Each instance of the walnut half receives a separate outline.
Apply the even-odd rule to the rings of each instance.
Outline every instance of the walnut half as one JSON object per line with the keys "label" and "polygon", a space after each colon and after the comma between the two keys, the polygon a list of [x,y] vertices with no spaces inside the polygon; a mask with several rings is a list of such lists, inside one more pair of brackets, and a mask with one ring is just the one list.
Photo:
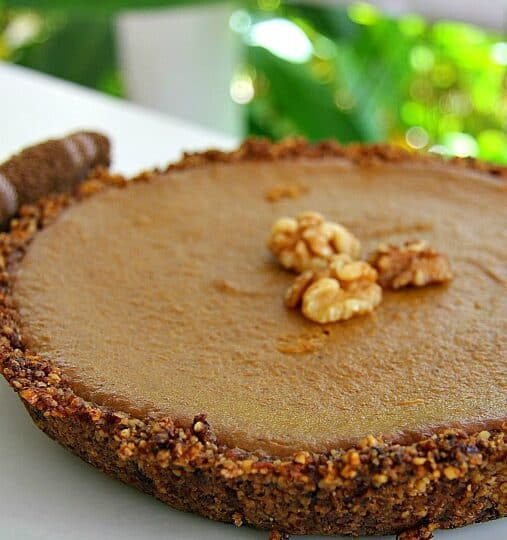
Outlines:
{"label": "walnut half", "polygon": [[331,257],[337,254],[344,253],[349,255],[354,259],[358,257],[360,252],[360,242],[348,229],[337,223],[326,221],[320,213],[314,212],[305,212],[298,215],[296,219],[288,217],[279,218],[273,226],[266,245],[284,268],[300,273],[309,270],[325,269]]}
{"label": "walnut half", "polygon": [[323,324],[349,319],[355,316],[372,312],[382,299],[382,289],[376,284],[377,272],[365,261],[353,261],[348,254],[341,254],[332,256],[326,269],[317,271],[309,270],[298,276],[288,290],[285,297],[286,307],[295,308],[301,305],[302,313],[309,319],[315,322]]}
{"label": "walnut half", "polygon": [[421,287],[431,284],[445,283],[453,279],[453,274],[447,257],[433,249],[425,241],[409,241],[400,246],[380,244],[370,259],[370,263],[378,271],[378,282],[383,288],[396,289],[410,286]]}

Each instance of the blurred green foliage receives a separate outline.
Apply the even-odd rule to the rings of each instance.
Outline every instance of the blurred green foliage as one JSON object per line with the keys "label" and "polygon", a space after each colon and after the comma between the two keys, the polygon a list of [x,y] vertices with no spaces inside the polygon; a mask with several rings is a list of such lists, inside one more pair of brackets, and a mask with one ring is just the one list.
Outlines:
{"label": "blurred green foliage", "polygon": [[[312,44],[312,56],[301,64],[281,59],[264,48],[248,47],[249,74],[254,88],[254,97],[250,103],[249,118],[251,131],[276,138],[297,133],[316,139],[324,137],[335,137],[343,141],[358,140],[389,140],[408,147],[433,150],[440,153],[466,156],[470,155],[507,164],[507,45],[500,37],[466,24],[442,21],[430,24],[417,15],[409,15],[396,19],[384,16],[368,3],[360,2],[351,5],[348,10],[322,7],[281,6],[274,0],[261,0],[274,6],[269,16],[287,19],[302,29]],[[266,9],[250,10],[240,34],[248,35],[251,27],[266,19]]]}
{"label": "blurred green foliage", "polygon": [[[245,106],[249,132],[276,138],[299,134],[314,140],[332,137],[344,142],[386,140],[409,147],[427,149],[446,154],[471,155],[507,164],[507,42],[489,32],[468,25],[443,21],[431,24],[415,14],[394,19],[384,15],[367,2],[355,2],[346,9],[280,4],[279,0],[259,0],[245,3],[231,16],[231,27],[245,42],[246,56],[231,84],[231,98]],[[0,57],[29,67],[116,95],[123,94],[114,41],[114,15],[120,9],[131,7],[151,7],[189,3],[184,0],[24,0],[0,0]],[[269,20],[279,25],[265,25]]]}
{"label": "blurred green foliage", "polygon": [[122,10],[144,8],[142,9],[156,8],[186,4],[209,4],[213,0],[3,0],[0,4],[8,8],[14,9],[18,8],[23,9],[31,9],[48,12],[55,11],[61,11],[73,14],[79,13],[84,14],[88,13],[94,15],[98,13],[113,15]]}
{"label": "blurred green foliage", "polygon": [[114,35],[114,20],[110,15],[97,13],[71,12],[56,10],[44,12],[22,9],[4,9],[0,9],[0,57],[30,68],[115,95],[122,95],[121,78],[117,64]]}

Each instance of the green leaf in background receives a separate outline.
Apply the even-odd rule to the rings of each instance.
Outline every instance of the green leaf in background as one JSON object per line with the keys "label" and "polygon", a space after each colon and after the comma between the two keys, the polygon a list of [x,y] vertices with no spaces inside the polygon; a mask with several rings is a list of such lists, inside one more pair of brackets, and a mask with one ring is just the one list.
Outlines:
{"label": "green leaf in background", "polygon": [[92,14],[104,13],[111,14],[124,10],[131,9],[144,9],[193,4],[210,4],[214,0],[3,0],[0,4],[8,8],[17,8],[32,9],[44,11],[78,12]]}
{"label": "green leaf in background", "polygon": [[14,58],[18,64],[41,71],[86,86],[99,89],[117,95],[121,95],[121,85],[117,65],[113,26],[113,20],[106,16],[75,15],[71,17],[55,15],[47,21],[51,28],[51,38],[39,42],[35,42],[25,47],[19,49]]}
{"label": "green leaf in background", "polygon": [[[312,41],[314,51],[313,58],[305,64],[294,64],[256,48],[249,48],[249,62],[269,83],[269,92],[260,94],[251,106],[250,125],[255,132],[276,138],[296,132],[301,133],[312,139],[336,138],[343,142],[385,140],[392,133],[391,125],[397,121],[396,114],[392,112],[393,104],[399,100],[406,89],[406,70],[410,44],[402,40],[397,25],[389,19],[380,19],[374,30],[354,24],[343,10],[297,6],[283,9],[281,13],[303,29]],[[283,118],[290,118],[281,129],[274,116],[274,110]],[[262,20],[262,14],[254,14],[254,21]],[[401,41],[399,47],[392,47],[395,40]],[[262,107],[258,105],[262,102],[272,104]]]}
{"label": "green leaf in background", "polygon": [[347,114],[339,110],[334,103],[332,90],[326,85],[321,84],[314,80],[307,66],[303,66],[279,59],[262,47],[250,47],[248,53],[249,60],[256,69],[265,76],[269,83],[269,101],[282,117],[290,118],[292,126],[284,135],[304,135],[313,140],[324,138],[334,138],[347,142],[363,138],[363,131],[360,127],[354,115]]}

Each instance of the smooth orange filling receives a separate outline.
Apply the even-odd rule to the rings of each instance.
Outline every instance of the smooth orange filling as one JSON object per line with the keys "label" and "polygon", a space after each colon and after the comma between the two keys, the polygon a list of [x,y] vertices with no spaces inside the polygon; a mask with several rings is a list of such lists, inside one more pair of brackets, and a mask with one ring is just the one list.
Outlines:
{"label": "smooth orange filling", "polygon": [[[507,191],[504,184],[477,173],[421,164],[357,166],[336,159],[217,165],[163,175],[151,181],[99,194],[66,210],[57,221],[37,236],[20,265],[13,293],[21,311],[24,338],[36,350],[60,365],[75,391],[87,399],[138,415],[169,416],[188,424],[196,414],[206,413],[220,440],[233,446],[282,454],[304,448],[317,450],[348,445],[369,433],[407,442],[444,426],[460,426],[470,430],[497,425],[507,417],[506,274]],[[450,258],[456,279],[448,286],[385,293],[383,302],[372,315],[322,327],[283,307],[283,294],[294,276],[277,266],[264,245],[274,219],[312,209],[345,225],[362,240],[364,255],[381,242],[398,242],[415,238],[425,239]],[[269,201],[269,191],[282,184],[306,186],[297,196]]]}

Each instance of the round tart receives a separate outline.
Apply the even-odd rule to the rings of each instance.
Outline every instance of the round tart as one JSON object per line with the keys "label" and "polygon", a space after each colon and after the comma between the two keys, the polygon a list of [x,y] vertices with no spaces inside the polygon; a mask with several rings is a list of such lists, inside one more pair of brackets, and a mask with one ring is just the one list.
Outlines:
{"label": "round tart", "polygon": [[[4,375],[18,392],[38,426],[88,462],[176,507],[215,519],[297,534],[376,534],[430,531],[496,518],[507,514],[507,294],[507,196],[506,169],[473,162],[416,156],[388,147],[341,146],[330,143],[248,141],[235,152],[191,154],[164,172],[147,173],[129,182],[100,170],[73,195],[53,196],[24,209],[1,240],[3,272],[1,361]],[[278,265],[265,246],[270,227],[279,217],[293,215],[312,209],[348,227],[362,242],[364,255],[381,243],[398,243],[415,238],[425,240],[450,258],[455,278],[449,285],[386,291],[381,305],[371,314],[335,324],[318,325],[284,306],[282,296],[294,277]]]}

